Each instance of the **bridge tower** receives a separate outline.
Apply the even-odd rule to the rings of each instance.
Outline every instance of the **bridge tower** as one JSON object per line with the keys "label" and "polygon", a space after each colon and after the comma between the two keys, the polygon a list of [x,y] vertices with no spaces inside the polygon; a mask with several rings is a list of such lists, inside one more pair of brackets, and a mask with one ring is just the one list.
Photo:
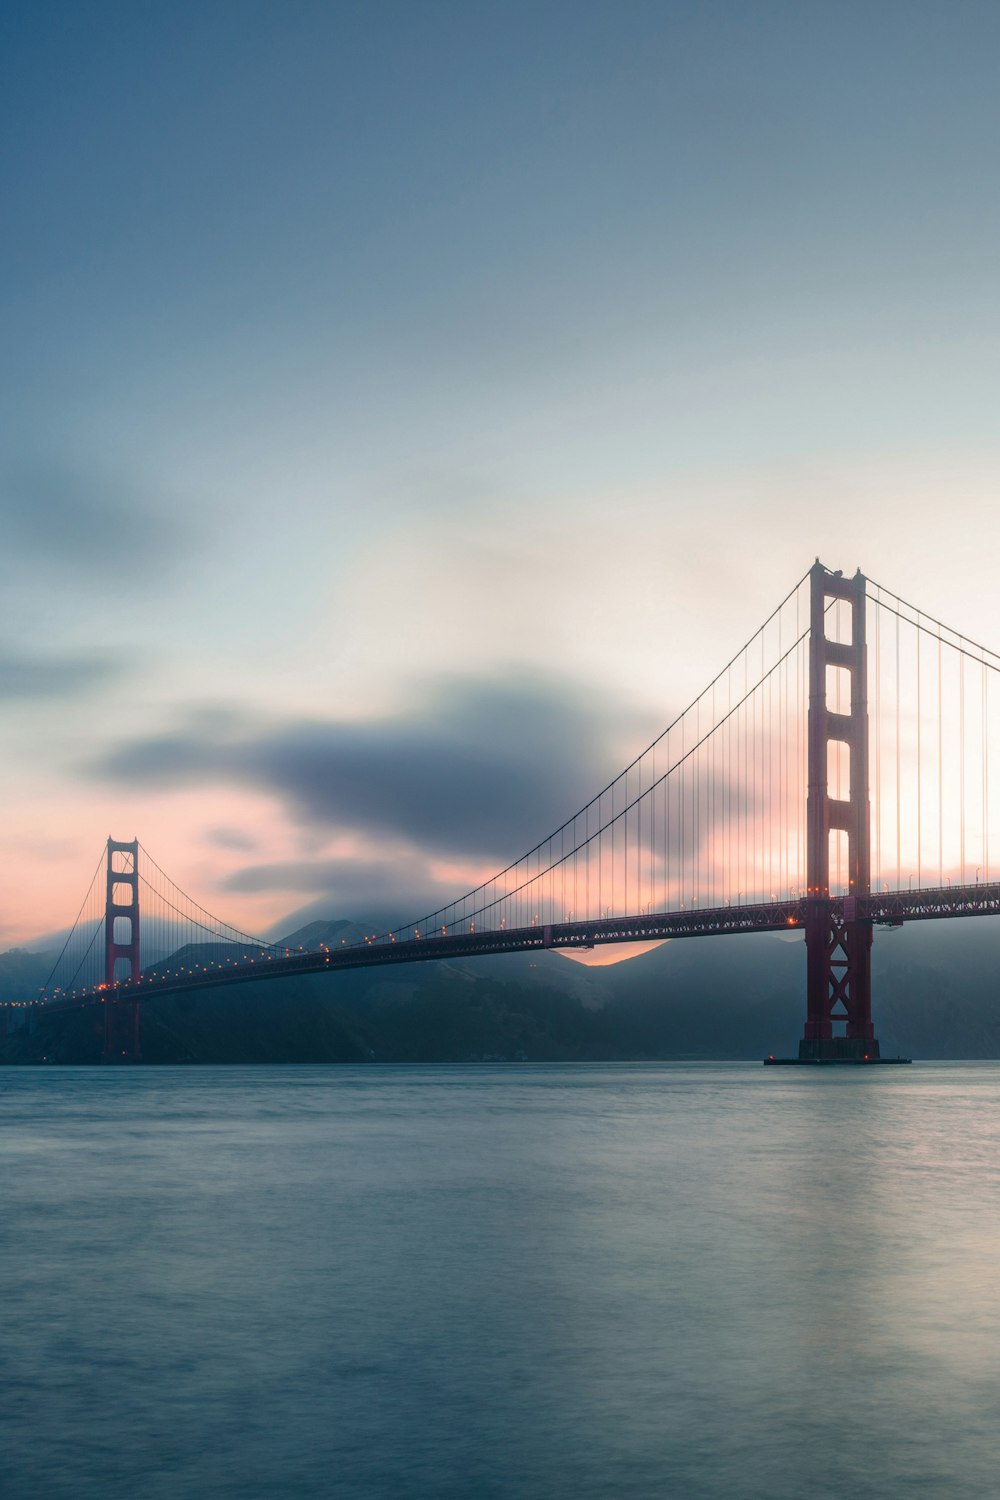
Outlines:
{"label": "bridge tower", "polygon": [[[137,998],[114,999],[114,984],[123,977],[138,979],[140,971],[139,940],[138,841],[119,842],[109,838],[107,845],[105,925],[105,984],[109,991],[104,1006],[105,1020],[103,1062],[138,1062],[140,1058],[139,1041],[139,1006]],[[129,967],[128,976],[123,976],[116,972],[119,959],[127,960]]]}
{"label": "bridge tower", "polygon": [[[880,1055],[871,1017],[871,969],[872,921],[856,916],[858,899],[870,894],[870,826],[866,626],[866,581],[859,570],[851,580],[829,571],[817,560],[811,571],[810,655],[809,662],[806,943],[807,949],[807,1017],[798,1055],[801,1061],[877,1061]],[[830,835],[840,830],[847,836],[849,886],[841,902],[830,897]],[[829,795],[829,747],[834,741],[847,747],[848,775],[847,797]],[[849,644],[828,639],[826,627],[828,604],[841,599],[850,605],[851,634]],[[850,677],[850,709],[845,714],[829,707],[828,667],[845,671]],[[838,1020],[844,1027],[844,1035],[834,1035]]]}

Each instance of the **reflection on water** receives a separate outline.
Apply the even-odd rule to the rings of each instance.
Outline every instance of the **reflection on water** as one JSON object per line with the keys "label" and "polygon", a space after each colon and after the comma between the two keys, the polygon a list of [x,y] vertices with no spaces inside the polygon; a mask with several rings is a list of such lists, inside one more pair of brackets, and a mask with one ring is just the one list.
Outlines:
{"label": "reflection on water", "polygon": [[308,1497],[519,1500],[774,1497],[983,1497],[997,1492],[1000,1306],[1000,1066],[955,1064],[879,1070],[773,1070],[740,1065],[430,1069],[0,1070],[2,1490],[11,1500]]}

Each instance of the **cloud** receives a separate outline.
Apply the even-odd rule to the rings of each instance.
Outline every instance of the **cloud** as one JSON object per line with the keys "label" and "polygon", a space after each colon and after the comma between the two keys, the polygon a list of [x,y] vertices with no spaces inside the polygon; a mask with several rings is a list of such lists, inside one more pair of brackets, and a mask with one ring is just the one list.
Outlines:
{"label": "cloud", "polygon": [[206,830],[202,836],[205,842],[214,847],[238,853],[249,853],[254,851],[259,847],[256,840],[241,830],[227,827],[218,827]]}
{"label": "cloud", "polygon": [[7,550],[16,552],[23,559],[72,571],[100,568],[106,585],[117,587],[129,581],[128,569],[141,568],[144,577],[172,562],[187,542],[187,526],[172,515],[167,519],[165,502],[117,479],[65,464],[45,463],[24,466],[0,480],[0,520]]}
{"label": "cloud", "polygon": [[444,886],[429,873],[426,860],[417,852],[403,853],[395,852],[391,855],[274,862],[255,865],[233,873],[221,882],[220,888],[228,894],[272,894],[279,897],[308,897],[307,903],[274,925],[275,934],[317,918],[345,918],[386,929],[435,909],[455,894],[451,885]]}
{"label": "cloud", "polygon": [[108,656],[83,656],[37,657],[0,652],[0,700],[34,700],[71,697],[83,694],[90,689],[124,673],[128,668],[126,661]]}
{"label": "cloud", "polygon": [[463,678],[424,683],[417,706],[407,715],[360,722],[298,720],[276,725],[242,719],[189,719],[170,735],[127,742],[103,757],[95,769],[105,779],[149,788],[232,782],[279,796],[301,824],[319,829],[357,831],[377,840],[386,838],[442,854],[505,858],[518,854],[572,813],[620,767],[623,742],[640,743],[648,728],[627,705],[594,696],[584,688],[546,675],[506,674],[486,679]]}

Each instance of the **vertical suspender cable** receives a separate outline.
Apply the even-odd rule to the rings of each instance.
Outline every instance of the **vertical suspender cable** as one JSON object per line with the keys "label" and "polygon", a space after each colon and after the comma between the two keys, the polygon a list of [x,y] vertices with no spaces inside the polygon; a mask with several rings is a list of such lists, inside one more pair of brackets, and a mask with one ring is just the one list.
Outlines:
{"label": "vertical suspender cable", "polygon": [[881,885],[881,658],[880,629],[881,611],[877,606],[874,610],[875,636],[875,886],[878,890]]}
{"label": "vertical suspender cable", "polygon": [[960,654],[958,663],[959,669],[959,710],[960,778],[960,880],[963,886],[966,882],[965,825],[966,818],[965,797],[966,762],[965,717],[965,656]]}
{"label": "vertical suspender cable", "polygon": [[986,878],[989,879],[990,862],[989,847],[990,824],[989,801],[990,758],[989,713],[989,674],[984,666],[983,678],[984,688],[984,793],[985,806],[984,827],[984,861]]}
{"label": "vertical suspender cable", "polygon": [[901,767],[900,744],[900,618],[897,612],[895,620],[895,773],[896,811],[896,883],[897,889],[901,888],[901,782],[900,773]]}
{"label": "vertical suspender cable", "polygon": [[937,658],[938,680],[937,686],[938,708],[938,826],[939,848],[939,886],[943,886],[944,881],[943,874],[943,736],[942,671],[942,646],[940,633],[937,640]]}
{"label": "vertical suspender cable", "polygon": [[918,612],[916,638],[916,675],[917,751],[917,864],[918,888],[922,886],[922,725],[921,702],[921,633],[919,613]]}

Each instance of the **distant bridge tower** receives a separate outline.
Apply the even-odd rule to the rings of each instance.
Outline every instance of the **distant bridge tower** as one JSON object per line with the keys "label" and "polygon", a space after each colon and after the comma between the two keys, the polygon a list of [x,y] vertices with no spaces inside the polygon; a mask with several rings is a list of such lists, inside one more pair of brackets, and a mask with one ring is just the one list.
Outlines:
{"label": "distant bridge tower", "polygon": [[[810,659],[809,664],[806,941],[807,949],[807,1017],[798,1055],[801,1061],[878,1060],[879,1051],[871,1016],[871,975],[872,922],[856,917],[858,898],[870,894],[870,831],[866,624],[866,581],[859,570],[851,580],[829,572],[818,560],[811,571]],[[830,893],[830,835],[839,830],[847,836],[849,885],[840,918]],[[849,781],[847,797],[832,797],[829,792],[828,760],[831,741],[847,746]],[[846,600],[850,605],[851,635],[849,644],[828,639],[826,631],[827,607],[830,600]],[[828,703],[828,667],[844,670],[850,675],[850,712],[836,712]],[[833,1034],[838,1020],[845,1026],[845,1035]]]}
{"label": "distant bridge tower", "polygon": [[[105,1017],[103,1062],[139,1062],[139,1004],[137,998],[114,999],[114,985],[123,978],[138,979],[140,972],[140,939],[138,873],[138,841],[118,842],[109,838],[107,844],[105,927],[105,984],[108,989],[104,1007]],[[119,959],[128,961],[128,974],[124,975],[118,969]]]}

